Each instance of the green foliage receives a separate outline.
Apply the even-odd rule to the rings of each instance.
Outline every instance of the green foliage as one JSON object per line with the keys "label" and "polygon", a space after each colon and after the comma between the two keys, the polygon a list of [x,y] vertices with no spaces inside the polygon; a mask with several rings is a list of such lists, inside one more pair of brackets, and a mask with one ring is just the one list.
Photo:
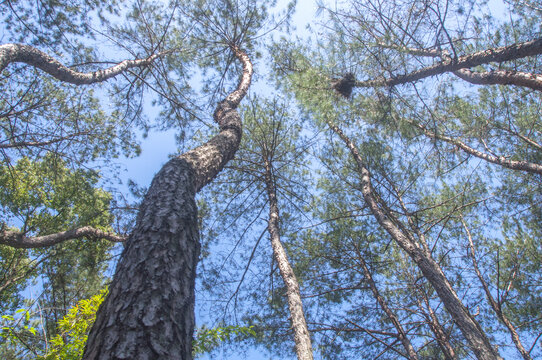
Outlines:
{"label": "green foliage", "polygon": [[36,270],[36,262],[32,260],[27,251],[23,249],[17,249],[4,245],[0,245],[0,297],[0,313],[4,314],[14,310],[22,305],[23,298],[19,293],[24,290],[28,278],[34,274]]}
{"label": "green foliage", "polygon": [[50,0],[41,0],[34,6],[30,6],[24,1],[14,1],[8,4],[0,2],[0,12],[6,28],[19,36],[8,39],[12,41],[21,42],[25,41],[34,44],[46,44],[50,46],[64,44],[70,35],[87,35],[92,29],[90,22],[94,15],[104,20],[107,13],[117,12],[117,0],[78,0],[74,1]]}
{"label": "green foliage", "polygon": [[81,359],[90,329],[95,320],[97,310],[107,294],[107,290],[102,290],[100,293],[88,299],[79,301],[74,307],[69,310],[65,317],[58,322],[58,334],[49,340],[50,347],[46,355],[36,358],[43,360],[77,360]]}
{"label": "green foliage", "polygon": [[[331,2],[318,2],[323,24],[311,23],[313,40],[283,39],[268,46],[273,61],[259,61],[268,30],[287,29],[294,1],[276,18],[270,16],[276,1],[199,0],[195,1],[40,0],[0,2],[4,40],[31,43],[78,71],[93,71],[125,59],[142,58],[161,51],[170,51],[151,66],[134,69],[105,84],[81,87],[63,84],[31,66],[11,63],[0,76],[0,128],[2,159],[0,170],[0,221],[4,228],[18,229],[28,235],[43,235],[86,225],[111,230],[113,196],[99,187],[111,185],[92,168],[119,156],[140,154],[135,136],[141,129],[143,137],[150,128],[175,129],[185,148],[216,133],[209,109],[237,81],[240,70],[228,46],[236,44],[249,52],[260,80],[265,78],[265,62],[273,64],[272,79],[289,102],[252,97],[242,109],[244,135],[239,152],[199,198],[202,244],[200,280],[203,314],[220,314],[222,323],[237,323],[235,317],[255,326],[223,326],[199,329],[193,346],[196,355],[216,349],[220,344],[248,339],[279,352],[291,346],[284,289],[266,242],[266,204],[262,165],[270,159],[279,200],[282,236],[302,290],[304,304],[321,358],[376,357],[392,360],[401,349],[390,322],[370,291],[360,264],[365,261],[381,293],[406,327],[420,358],[443,357],[428,320],[433,313],[442,324],[460,358],[471,357],[462,335],[417,267],[377,223],[362,198],[358,169],[344,144],[328,130],[327,120],[339,125],[356,144],[369,171],[378,200],[435,259],[464,303],[502,351],[514,345],[488,305],[473,268],[462,220],[469,226],[480,267],[502,309],[533,348],[533,357],[540,355],[542,258],[542,189],[540,176],[506,169],[467,154],[455,145],[427,137],[417,124],[435,133],[460,140],[481,151],[519,161],[542,162],[540,92],[513,86],[474,86],[449,73],[394,87],[356,87],[348,100],[336,94],[331,83],[349,72],[359,81],[398,77],[444,59],[422,55],[411,50],[442,50],[456,56],[541,37],[540,9],[534,1],[504,1],[508,16],[499,19],[490,14],[487,1],[344,1],[326,9]],[[112,244],[83,238],[41,250],[19,250],[0,245],[0,311],[2,324],[0,358],[78,359],[103,293],[83,302],[103,288]],[[474,71],[507,70],[539,73],[542,57],[536,56],[478,66]],[[43,285],[39,314],[22,311],[25,286]],[[48,354],[41,354],[45,340],[35,328],[38,315],[51,344]],[[269,88],[252,87],[253,91],[270,93]]]}
{"label": "green foliage", "polygon": [[[32,314],[30,310],[22,309],[15,311],[13,315],[2,315],[0,322],[1,327],[0,336],[4,343],[1,350],[3,356],[15,359],[58,360],[77,360],[81,359],[90,328],[94,322],[97,310],[107,294],[107,290],[103,290],[89,299],[80,301],[73,307],[66,314],[57,324],[57,334],[48,339],[45,346],[40,346],[41,336],[46,332],[38,328],[44,324],[35,318],[37,314]],[[29,351],[32,355],[26,354],[22,349]]]}
{"label": "green foliage", "polygon": [[[401,221],[402,230],[416,238],[420,247],[426,245],[467,307],[480,306],[479,321],[494,339],[511,338],[500,327],[472,270],[472,264],[465,255],[466,235],[459,218],[465,218],[473,233],[482,272],[490,281],[490,289],[501,302],[503,312],[513,320],[526,344],[536,343],[535,333],[540,333],[540,246],[540,176],[506,169],[466,154],[455,145],[429,138],[415,124],[421,124],[434,133],[460,140],[480,151],[514,160],[540,163],[540,92],[513,86],[473,86],[449,73],[394,87],[357,86],[349,100],[339,97],[332,89],[333,81],[347,73],[353,73],[358,81],[394,78],[431,65],[444,58],[420,55],[412,49],[443,50],[458,56],[540,37],[539,10],[524,2],[505,2],[513,13],[508,19],[491,17],[486,2],[456,1],[434,3],[389,1],[376,4],[370,1],[355,0],[333,5],[323,2],[319,6],[325,18],[314,42],[282,40],[271,47],[277,83],[297,100],[303,116],[326,132],[326,120],[336,124],[356,145],[370,174],[380,204]],[[387,318],[374,303],[374,297],[365,287],[358,258],[364,257],[381,292],[404,324],[414,330],[410,335],[420,356],[443,357],[440,349],[430,342],[435,338],[425,319],[432,310],[443,325],[450,320],[440,301],[417,267],[377,224],[362,198],[358,171],[343,143],[331,133],[315,152],[320,162],[315,201],[310,208],[317,224],[297,237],[297,273],[308,294],[320,294],[313,309],[320,314],[317,323],[328,324],[329,333],[318,338],[323,357],[356,356],[359,348],[368,356],[395,358],[357,327],[385,329],[390,326]],[[532,72],[540,67],[540,57],[528,57],[517,61],[498,63],[498,69]],[[459,357],[469,352],[458,330],[448,327],[449,335]],[[495,64],[487,64],[471,70],[491,71]]]}
{"label": "green foliage", "polygon": [[196,332],[195,338],[192,345],[193,347],[193,353],[194,357],[211,352],[218,347],[221,343],[231,341],[236,342],[241,341],[249,337],[255,337],[257,333],[253,330],[254,326],[226,325],[228,326],[221,326],[210,328],[203,326],[197,329]]}
{"label": "green foliage", "polygon": [[[3,211],[1,218],[5,226],[17,227],[27,235],[44,235],[88,225],[109,231],[112,218],[109,212],[111,195],[96,186],[100,180],[97,171],[87,170],[72,170],[66,167],[65,162],[52,154],[48,154],[40,161],[33,161],[25,157],[18,160],[16,164],[0,168],[0,201]],[[103,287],[104,273],[112,246],[111,242],[103,240],[79,239],[60,244],[48,249],[24,250],[11,249],[5,246],[0,247],[0,266],[4,276],[0,282],[1,290],[0,297],[3,301],[1,306],[4,311],[20,305],[20,299],[16,294],[25,287],[35,274],[41,274],[41,281],[45,288],[40,300],[44,310],[41,315],[48,335],[56,335],[56,323],[65,313],[70,306],[79,299],[91,296]]]}
{"label": "green foliage", "polygon": [[42,161],[33,161],[27,158],[20,158],[14,166],[4,166],[0,168],[0,202],[4,211],[1,219],[5,222],[12,221],[22,223],[22,231],[37,234],[44,234],[60,231],[67,228],[87,225],[100,226],[107,226],[111,220],[108,210],[111,195],[96,187],[100,177],[95,171],[81,170],[70,170],[65,167],[65,162],[52,154],[48,154]]}
{"label": "green foliage", "polygon": [[1,325],[0,338],[3,338],[5,342],[16,343],[23,340],[23,338],[28,337],[29,334],[36,336],[37,334],[37,329],[29,325],[30,321],[31,315],[29,311],[25,309],[19,309],[12,315],[1,315]]}

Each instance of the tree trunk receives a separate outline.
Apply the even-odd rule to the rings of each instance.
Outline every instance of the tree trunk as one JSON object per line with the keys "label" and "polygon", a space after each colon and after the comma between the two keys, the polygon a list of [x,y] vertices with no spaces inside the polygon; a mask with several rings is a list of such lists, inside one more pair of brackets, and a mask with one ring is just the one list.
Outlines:
{"label": "tree trunk", "polygon": [[217,107],[214,117],[220,128],[220,133],[205,144],[168,161],[154,178],[140,208],[133,233],[128,239],[107,296],[97,313],[96,321],[89,335],[83,359],[174,359],[190,360],[194,327],[194,289],[197,263],[200,250],[195,193],[209,183],[233,156],[238,148],[241,138],[241,119],[236,108],[249,89],[252,73],[252,66],[248,57],[241,49],[232,46],[232,50],[243,65],[243,73],[236,90],[231,93]]}
{"label": "tree trunk", "polygon": [[378,222],[412,259],[435,290],[445,307],[456,323],[478,359],[485,360],[501,359],[497,351],[491,344],[480,326],[460,300],[440,267],[432,257],[430,253],[419,246],[412,234],[381,202],[379,197],[372,187],[370,174],[364,163],[355,145],[342,131],[339,127],[328,121],[328,125],[343,140],[357,164],[362,188],[362,194],[365,201]]}
{"label": "tree trunk", "polygon": [[274,257],[277,262],[281,276],[285,285],[295,345],[295,349],[298,360],[312,360],[313,356],[311,340],[304,314],[298,281],[290,264],[285,250],[280,240],[279,213],[278,204],[276,194],[275,182],[273,178],[271,165],[266,158],[265,163],[266,168],[265,179],[269,203],[269,212],[268,229],[270,236]]}
{"label": "tree trunk", "polygon": [[457,359],[455,352],[449,341],[449,338],[431,306],[427,295],[420,285],[420,287],[418,287],[418,291],[422,297],[425,307],[424,307],[419,299],[417,301],[420,309],[424,314],[431,329],[435,336],[438,345],[441,349],[443,353],[446,360],[453,360]]}
{"label": "tree trunk", "polygon": [[524,360],[532,360],[530,354],[523,345],[515,328],[503,311],[502,304],[497,302],[492,295],[488,285],[483,276],[478,266],[475,253],[475,246],[470,231],[462,217],[461,219],[462,224],[467,234],[470,250],[469,254],[472,260],[475,272],[483,288],[489,303],[500,321],[506,326],[515,345],[519,353],[520,353]]}
{"label": "tree trunk", "polygon": [[380,293],[364,258],[359,248],[356,247],[356,251],[357,259],[362,268],[365,279],[377,301],[397,331],[399,340],[400,340],[406,352],[409,360],[418,360],[417,354],[412,344],[407,336],[407,334],[397,316],[388,305],[386,300]]}

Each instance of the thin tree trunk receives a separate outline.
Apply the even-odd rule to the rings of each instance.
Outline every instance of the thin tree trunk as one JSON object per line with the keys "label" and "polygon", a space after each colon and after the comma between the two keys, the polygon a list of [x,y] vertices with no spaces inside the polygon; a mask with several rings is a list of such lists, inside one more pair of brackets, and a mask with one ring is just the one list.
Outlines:
{"label": "thin tree trunk", "polygon": [[378,222],[407,253],[419,267],[426,279],[430,282],[469,344],[478,359],[485,360],[501,359],[497,351],[491,344],[480,326],[460,300],[440,267],[426,250],[420,247],[412,235],[400,221],[384,206],[372,186],[370,174],[364,163],[354,143],[343,133],[341,129],[329,120],[328,125],[343,140],[357,164],[362,187],[361,191],[365,201]]}
{"label": "thin tree trunk", "polygon": [[418,298],[417,300],[420,309],[424,314],[431,329],[435,336],[437,342],[443,353],[446,360],[454,360],[457,358],[454,350],[449,341],[448,336],[431,306],[427,295],[420,285],[417,290],[421,294],[425,307]]}
{"label": "thin tree trunk", "polygon": [[107,297],[98,311],[95,323],[89,335],[83,359],[172,359],[192,360],[192,342],[194,326],[194,289],[197,263],[200,250],[195,193],[211,181],[237,151],[241,138],[241,119],[236,109],[250,86],[252,66],[247,55],[237,47],[231,48],[243,65],[243,73],[236,90],[231,93],[217,107],[214,117],[220,128],[220,133],[205,144],[168,161],[154,178],[140,208],[134,230],[127,241]]}
{"label": "thin tree trunk", "polygon": [[496,302],[491,293],[488,285],[479,269],[475,253],[475,249],[471,234],[464,220],[461,218],[462,224],[467,234],[470,250],[469,254],[472,260],[475,272],[481,283],[489,303],[500,321],[506,326],[515,345],[519,353],[520,353],[524,360],[532,360],[532,359],[529,353],[524,347],[515,328],[507,316],[503,313],[501,303]]}
{"label": "thin tree trunk", "polygon": [[356,247],[356,252],[357,258],[362,268],[365,279],[369,285],[374,296],[380,305],[382,309],[386,314],[388,318],[396,329],[398,333],[398,337],[402,344],[407,354],[409,359],[417,360],[418,358],[417,354],[404,329],[397,316],[389,307],[386,301],[379,291],[374,280],[365,260],[360,251]]}
{"label": "thin tree trunk", "polygon": [[265,168],[266,166],[265,180],[269,203],[269,214],[268,227],[274,256],[279,268],[281,276],[286,287],[286,292],[294,337],[296,355],[299,360],[312,360],[313,356],[311,340],[304,314],[298,281],[291,266],[284,248],[280,240],[279,213],[278,204],[276,194],[275,182],[273,177],[271,165],[267,159],[265,159]]}

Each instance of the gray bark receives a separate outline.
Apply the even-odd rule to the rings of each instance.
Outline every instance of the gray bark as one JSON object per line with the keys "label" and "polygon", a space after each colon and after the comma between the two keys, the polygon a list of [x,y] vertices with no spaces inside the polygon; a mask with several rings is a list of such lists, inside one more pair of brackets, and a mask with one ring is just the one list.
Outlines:
{"label": "gray bark", "polygon": [[126,240],[125,237],[117,235],[113,233],[103,231],[89,226],[73,229],[66,231],[53,234],[32,237],[26,236],[23,232],[0,229],[0,244],[7,245],[16,248],[39,248],[48,247],[67,240],[86,237],[86,238],[103,239],[115,242],[122,242]]}
{"label": "gray bark", "polygon": [[[537,55],[542,53],[542,38],[538,38],[533,40],[502,47],[490,49],[472,54],[453,58],[449,57],[442,61],[434,65],[417,70],[405,75],[402,75],[387,79],[379,79],[356,82],[354,86],[359,87],[393,86],[413,82],[429,77],[448,72],[456,72],[462,69],[468,69],[476,66],[493,62],[504,62],[531,56]],[[539,86],[540,75],[530,79],[519,74],[514,81],[522,80],[518,85],[531,87],[531,88]],[[426,56],[435,56],[439,54],[438,52],[429,50],[418,50],[405,48],[405,50],[416,54],[423,54]],[[482,81],[478,76],[471,75],[471,82]],[[497,81],[498,74],[492,77],[492,81]]]}
{"label": "gray bark", "polygon": [[89,335],[83,359],[174,359],[190,360],[194,327],[194,289],[197,263],[200,249],[195,194],[204,186],[211,181],[236,152],[241,139],[241,119],[236,108],[249,89],[252,73],[252,66],[247,55],[237,47],[231,48],[243,65],[243,73],[236,90],[231,93],[217,107],[214,117],[220,128],[220,133],[208,142],[167,162],[154,178],[139,211],[134,231],[128,239],[107,297],[97,313],[96,321]]}
{"label": "gray bark", "polygon": [[286,252],[280,238],[279,215],[278,201],[276,196],[275,183],[273,178],[271,165],[266,158],[265,163],[266,168],[265,177],[266,186],[269,202],[269,212],[268,229],[270,236],[274,257],[277,262],[281,276],[286,288],[286,294],[294,338],[296,355],[299,360],[312,360],[313,356],[311,340],[304,313],[298,281],[288,259]]}
{"label": "gray bark", "polygon": [[150,65],[155,59],[166,54],[167,52],[151,55],[145,59],[125,60],[109,68],[88,73],[83,73],[75,71],[65,66],[49,55],[29,45],[17,44],[6,44],[0,45],[0,72],[10,64],[15,62],[24,63],[36,67],[61,81],[78,85],[102,82],[114,77],[130,68],[146,66]]}

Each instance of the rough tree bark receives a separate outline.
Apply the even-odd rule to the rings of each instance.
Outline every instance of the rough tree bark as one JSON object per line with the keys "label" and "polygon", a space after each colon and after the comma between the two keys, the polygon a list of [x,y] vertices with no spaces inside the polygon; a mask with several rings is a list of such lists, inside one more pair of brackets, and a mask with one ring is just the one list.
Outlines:
{"label": "rough tree bark", "polygon": [[502,359],[487,337],[478,323],[463,304],[457,295],[440,267],[432,257],[429,251],[417,243],[414,237],[399,220],[381,202],[380,198],[372,186],[370,174],[355,144],[343,133],[341,129],[329,120],[327,125],[338,135],[348,148],[356,163],[359,172],[361,184],[361,191],[364,199],[378,223],[384,228],[403,250],[412,258],[434,289],[466,339],[478,359],[487,360]]}
{"label": "rough tree bark", "polygon": [[286,294],[294,338],[296,355],[299,360],[312,360],[313,356],[311,340],[305,317],[300,293],[299,284],[288,259],[287,255],[280,238],[279,215],[279,211],[276,193],[276,185],[272,171],[272,167],[269,160],[265,157],[265,181],[269,203],[269,211],[268,230],[275,260],[277,261],[280,273],[286,288]]}
{"label": "rough tree bark", "polygon": [[155,176],[140,208],[133,233],[128,238],[107,296],[97,313],[96,321],[89,335],[83,359],[180,359],[187,360],[192,359],[191,351],[194,326],[194,291],[196,268],[200,249],[195,198],[195,193],[212,180],[228,161],[233,158],[241,139],[241,119],[236,108],[249,89],[252,73],[252,65],[248,56],[239,48],[232,46],[232,50],[243,66],[243,73],[237,88],[226,97],[216,108],[214,118],[219,125],[220,133],[206,143],[186,153],[171,159]]}
{"label": "rough tree bark", "polygon": [[109,68],[87,73],[83,73],[75,71],[65,66],[49,55],[29,45],[8,43],[0,46],[0,72],[11,63],[17,62],[24,63],[38,68],[61,81],[78,85],[98,83],[114,77],[122,73],[131,68],[148,66],[157,58],[169,52],[164,52],[152,55],[145,59],[125,60]]}
{"label": "rough tree bark", "polygon": [[369,87],[392,86],[414,82],[425,78],[448,72],[452,72],[466,80],[475,84],[511,84],[528,87],[538,90],[542,89],[542,76],[535,74],[529,74],[511,71],[507,72],[502,71],[488,72],[479,74],[466,70],[467,69],[492,62],[500,63],[530,56],[538,55],[542,53],[542,38],[538,38],[533,40],[502,47],[490,49],[472,54],[453,58],[442,52],[434,50],[403,48],[396,47],[400,50],[417,55],[433,57],[443,57],[444,60],[436,64],[412,72],[408,74],[402,75],[387,79],[378,79],[355,82],[354,87]]}
{"label": "rough tree bark", "polygon": [[39,248],[48,247],[67,240],[82,238],[105,239],[114,242],[121,242],[125,241],[125,237],[117,235],[113,233],[103,231],[89,226],[85,226],[58,233],[40,236],[30,237],[26,236],[23,232],[1,229],[0,230],[0,244],[7,245],[16,248]]}

